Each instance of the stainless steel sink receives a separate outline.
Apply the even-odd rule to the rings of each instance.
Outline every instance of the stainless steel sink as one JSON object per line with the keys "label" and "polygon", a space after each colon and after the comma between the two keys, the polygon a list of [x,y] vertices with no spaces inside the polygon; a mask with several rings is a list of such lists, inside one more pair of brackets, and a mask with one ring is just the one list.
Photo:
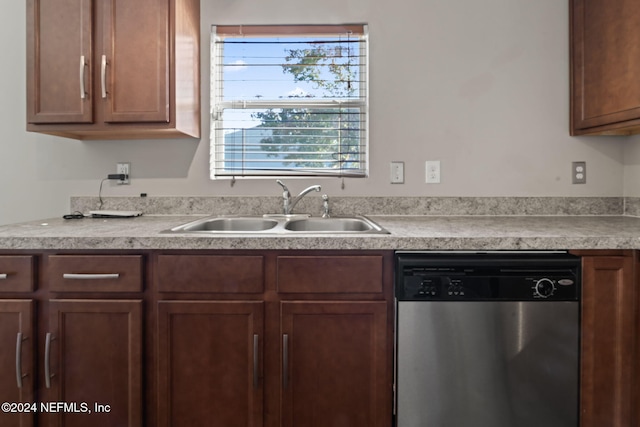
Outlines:
{"label": "stainless steel sink", "polygon": [[224,216],[203,218],[163,231],[163,233],[194,233],[215,235],[220,234],[275,234],[284,235],[307,234],[389,234],[387,231],[371,220],[362,216],[321,218],[304,215],[266,215],[261,217],[255,216]]}
{"label": "stainless steel sink", "polygon": [[215,217],[213,218],[206,218],[198,220],[173,228],[169,231],[182,233],[199,232],[259,232],[272,229],[280,223],[276,220],[259,217]]}
{"label": "stainless steel sink", "polygon": [[285,230],[301,232],[327,232],[332,233],[334,232],[345,233],[381,232],[384,230],[372,221],[364,217],[336,217],[332,218],[311,218],[288,221],[284,226]]}

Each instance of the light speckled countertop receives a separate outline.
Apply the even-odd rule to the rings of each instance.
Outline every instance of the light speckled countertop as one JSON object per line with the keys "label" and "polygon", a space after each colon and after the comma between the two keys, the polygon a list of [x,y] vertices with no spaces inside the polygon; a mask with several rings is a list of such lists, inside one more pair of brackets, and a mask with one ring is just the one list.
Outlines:
{"label": "light speckled countertop", "polygon": [[195,215],[145,215],[137,218],[123,219],[94,219],[66,220],[57,218],[0,226],[0,250],[82,250],[111,249],[115,250],[146,249],[331,249],[464,250],[580,249],[640,249],[640,218],[625,216],[429,216],[368,216],[391,233],[386,235],[321,235],[301,234],[283,236],[269,234],[245,236],[240,235],[210,236],[182,234],[161,234],[162,231],[200,217]]}

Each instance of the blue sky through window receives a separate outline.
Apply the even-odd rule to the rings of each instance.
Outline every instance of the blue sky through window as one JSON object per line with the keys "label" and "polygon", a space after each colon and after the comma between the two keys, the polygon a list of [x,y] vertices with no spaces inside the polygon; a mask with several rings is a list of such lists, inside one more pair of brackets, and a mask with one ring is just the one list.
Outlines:
{"label": "blue sky through window", "polygon": [[[283,71],[283,65],[287,63],[286,58],[290,50],[314,49],[318,45],[311,42],[319,37],[299,37],[239,38],[231,37],[225,39],[222,51],[223,101],[280,100],[294,97],[316,99],[336,98],[336,93],[331,93],[312,82],[296,81],[291,73]],[[357,38],[322,36],[321,40],[336,53],[329,61],[339,67],[348,67],[354,75],[353,91],[351,95],[357,97],[359,93],[358,86],[359,47]],[[260,121],[252,118],[252,112],[247,110],[226,110],[223,117],[225,129],[249,128],[259,125]],[[330,72],[328,63],[320,62],[318,67],[320,79],[335,80],[335,76]],[[295,59],[288,64],[294,64],[299,61]]]}

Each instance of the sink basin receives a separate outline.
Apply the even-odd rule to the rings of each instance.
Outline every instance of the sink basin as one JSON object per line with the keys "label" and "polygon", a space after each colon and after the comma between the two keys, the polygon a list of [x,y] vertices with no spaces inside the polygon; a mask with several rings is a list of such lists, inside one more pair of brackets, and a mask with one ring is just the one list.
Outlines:
{"label": "sink basin", "polygon": [[364,232],[376,231],[381,232],[383,229],[376,224],[364,217],[336,217],[332,218],[311,218],[288,221],[284,227],[287,230],[301,232]]}
{"label": "sink basin", "polygon": [[291,216],[279,215],[266,215],[262,217],[246,216],[236,216],[209,217],[200,219],[163,231],[163,233],[197,233],[214,235],[219,234],[277,234],[281,235],[310,234],[390,234],[374,222],[363,216],[322,218],[305,215],[295,215]]}
{"label": "sink basin", "polygon": [[276,220],[259,217],[217,217],[215,218],[207,218],[188,223],[171,229],[174,232],[230,232],[234,233],[239,232],[258,232],[272,229],[280,223]]}

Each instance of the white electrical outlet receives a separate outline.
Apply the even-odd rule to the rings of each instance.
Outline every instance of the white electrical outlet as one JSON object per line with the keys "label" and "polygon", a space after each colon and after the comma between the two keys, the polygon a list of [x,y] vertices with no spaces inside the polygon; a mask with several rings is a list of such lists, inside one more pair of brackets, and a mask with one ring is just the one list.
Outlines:
{"label": "white electrical outlet", "polygon": [[400,184],[404,183],[404,162],[398,161],[392,161],[390,169],[390,182],[393,184]]}
{"label": "white electrical outlet", "polygon": [[426,161],[426,167],[425,165],[426,173],[426,183],[432,183],[436,184],[441,182],[441,175],[440,160],[434,161]]}
{"label": "white electrical outlet", "polygon": [[118,174],[122,174],[126,175],[125,179],[123,180],[118,180],[117,183],[119,185],[126,185],[130,184],[130,163],[128,162],[119,162],[121,163],[117,163],[116,173]]}

